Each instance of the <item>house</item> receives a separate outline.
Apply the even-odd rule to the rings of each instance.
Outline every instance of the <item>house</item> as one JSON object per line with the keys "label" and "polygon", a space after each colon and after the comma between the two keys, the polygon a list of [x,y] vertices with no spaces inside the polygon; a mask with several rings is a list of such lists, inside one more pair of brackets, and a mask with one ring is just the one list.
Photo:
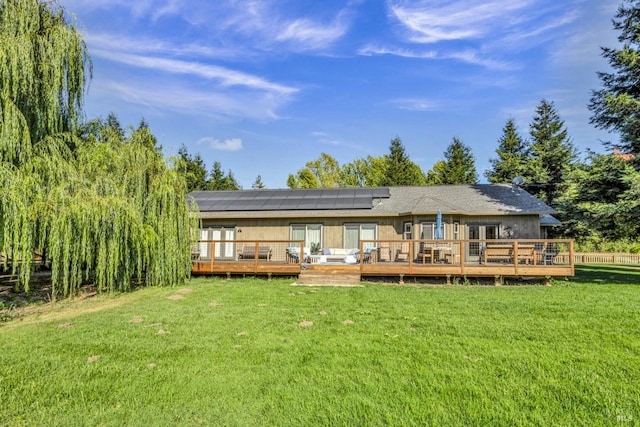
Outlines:
{"label": "house", "polygon": [[[488,240],[530,241],[542,250],[545,243],[537,241],[545,236],[545,227],[558,224],[552,216],[554,210],[527,192],[511,185],[494,184],[409,187],[249,190],[229,191],[199,191],[190,193],[189,197],[197,204],[201,215],[199,258],[234,261],[245,258],[243,249],[249,244],[262,245],[262,259],[266,257],[266,246],[259,242],[272,242],[269,259],[287,261],[286,250],[297,243],[312,255],[310,249],[317,249],[318,260],[323,261],[322,255],[340,250],[352,253],[375,250],[377,261],[394,261],[402,248],[401,241],[412,242],[405,258],[410,263],[419,261],[431,265],[445,257],[452,266],[482,261],[482,252]],[[445,241],[448,250],[440,257],[432,251],[425,251],[430,245],[443,247]],[[261,249],[256,245],[249,253],[249,259]],[[438,245],[434,245],[438,230],[442,235]],[[300,262],[317,259],[302,256]]]}
{"label": "house", "polygon": [[318,242],[321,247],[358,248],[359,239],[433,239],[438,209],[442,212],[444,239],[459,240],[472,239],[526,238],[541,239],[541,216],[545,221],[542,225],[557,223],[552,220],[553,209],[523,190],[513,189],[511,185],[481,184],[477,185],[453,185],[414,187],[315,189],[298,189],[219,191],[199,191],[191,193],[200,210],[203,226],[201,238],[220,240],[268,240],[281,239],[304,240],[306,247]]}

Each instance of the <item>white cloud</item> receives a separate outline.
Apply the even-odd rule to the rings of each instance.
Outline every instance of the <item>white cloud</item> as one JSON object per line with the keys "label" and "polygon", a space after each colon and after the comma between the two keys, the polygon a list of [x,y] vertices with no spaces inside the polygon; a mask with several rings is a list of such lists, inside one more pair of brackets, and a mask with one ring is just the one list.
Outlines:
{"label": "white cloud", "polygon": [[204,91],[181,85],[175,82],[169,83],[162,80],[152,79],[143,81],[133,80],[125,82],[95,81],[91,88],[93,96],[108,97],[111,103],[115,100],[136,106],[137,113],[146,117],[153,116],[165,117],[174,115],[202,117],[224,122],[247,119],[262,122],[279,119],[277,111],[290,102],[289,97],[270,93],[236,90],[232,92],[221,90],[212,90]]}
{"label": "white cloud", "polygon": [[222,151],[238,151],[243,149],[242,139],[236,138],[227,139],[223,141],[210,137],[206,137],[199,140],[197,144],[207,144],[211,148],[215,150]]}
{"label": "white cloud", "polygon": [[89,47],[92,54],[95,52],[123,52],[131,54],[141,54],[148,55],[157,54],[186,57],[189,56],[196,56],[200,58],[232,59],[237,57],[241,57],[245,58],[252,54],[248,51],[240,48],[217,47],[200,43],[181,43],[177,44],[164,40],[150,38],[140,35],[133,37],[123,34],[95,33],[90,33],[85,36],[85,40]]}
{"label": "white cloud", "polygon": [[411,49],[406,48],[386,47],[371,45],[367,45],[359,50],[358,54],[365,56],[382,55],[391,55],[409,58],[426,59],[437,59],[438,55],[436,51],[433,50],[421,52]]}
{"label": "white cloud", "polygon": [[464,63],[481,66],[493,70],[512,70],[517,68],[514,64],[489,58],[485,58],[481,52],[473,49],[444,51],[440,52],[435,50],[421,51],[408,48],[395,48],[391,47],[387,48],[373,45],[369,45],[360,49],[358,53],[363,56],[382,55],[390,55],[408,58],[443,60],[457,60]]}
{"label": "white cloud", "polygon": [[495,31],[497,27],[507,26],[520,19],[517,14],[530,6],[534,0],[497,0],[491,1],[481,0],[435,1],[431,0],[418,2],[403,0],[401,1],[388,1],[389,8],[394,17],[410,31],[410,41],[418,43],[435,43],[440,41],[451,40],[473,39],[482,37]]}
{"label": "white cloud", "polygon": [[412,111],[419,111],[423,112],[428,111],[436,111],[439,107],[435,102],[426,99],[412,98],[411,99],[407,98],[408,99],[397,99],[391,101],[393,105],[400,109]]}
{"label": "white cloud", "polygon": [[341,19],[337,19],[332,23],[328,25],[323,25],[305,18],[301,19],[297,19],[284,25],[284,29],[275,36],[275,40],[282,42],[286,42],[294,45],[296,50],[317,50],[326,48],[342,37],[347,32],[347,26],[343,23]]}
{"label": "white cloud", "polygon": [[102,50],[94,52],[97,56],[117,62],[132,66],[151,69],[176,74],[187,74],[218,81],[223,86],[241,86],[253,89],[266,91],[284,95],[289,95],[297,92],[297,89],[269,82],[257,76],[219,66],[179,60],[129,54]]}

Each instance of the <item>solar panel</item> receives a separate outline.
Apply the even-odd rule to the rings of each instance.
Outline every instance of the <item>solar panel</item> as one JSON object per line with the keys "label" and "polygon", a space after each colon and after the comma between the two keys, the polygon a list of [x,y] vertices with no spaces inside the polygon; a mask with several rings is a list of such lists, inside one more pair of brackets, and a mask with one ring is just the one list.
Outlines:
{"label": "solar panel", "polygon": [[388,198],[390,194],[389,188],[352,188],[340,189],[297,189],[220,191],[200,191],[189,193],[195,199],[201,211],[253,211],[276,210],[311,210],[352,209],[370,209],[373,204],[373,198]]}

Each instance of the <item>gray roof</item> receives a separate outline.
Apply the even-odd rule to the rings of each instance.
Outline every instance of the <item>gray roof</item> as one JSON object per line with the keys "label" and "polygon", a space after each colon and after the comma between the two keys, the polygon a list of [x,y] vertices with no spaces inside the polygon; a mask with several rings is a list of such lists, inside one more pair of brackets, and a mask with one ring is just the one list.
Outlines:
{"label": "gray roof", "polygon": [[[195,192],[190,194],[198,204],[203,218],[262,217],[361,217],[366,216],[377,217],[407,215],[433,215],[439,210],[444,214],[477,215],[502,215],[535,214],[541,215],[555,213],[553,209],[523,190],[513,191],[511,185],[501,184],[479,184],[477,185],[452,185],[409,187],[397,187],[366,189],[308,189],[254,190]],[[289,197],[297,202],[288,203]],[[271,203],[266,201],[271,197]]]}
{"label": "gray roof", "polygon": [[556,218],[549,214],[544,214],[540,215],[540,226],[558,226],[562,224],[562,222]]}

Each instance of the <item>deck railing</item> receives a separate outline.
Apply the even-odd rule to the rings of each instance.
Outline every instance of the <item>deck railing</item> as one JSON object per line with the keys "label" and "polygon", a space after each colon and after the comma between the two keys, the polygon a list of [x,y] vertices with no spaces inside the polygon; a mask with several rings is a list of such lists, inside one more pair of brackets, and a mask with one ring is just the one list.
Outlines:
{"label": "deck railing", "polygon": [[636,264],[640,265],[640,254],[622,253],[574,253],[574,261],[577,265],[579,263],[588,264]]}
{"label": "deck railing", "polygon": [[202,240],[194,243],[192,256],[194,273],[230,273],[295,274],[306,268],[352,268],[358,270],[364,275],[404,274],[409,275],[452,275],[489,276],[494,275],[517,276],[559,276],[572,275],[574,266],[573,240],[518,239],[514,240],[361,240],[359,248],[340,251],[343,256],[309,252],[303,241],[293,240]]}

